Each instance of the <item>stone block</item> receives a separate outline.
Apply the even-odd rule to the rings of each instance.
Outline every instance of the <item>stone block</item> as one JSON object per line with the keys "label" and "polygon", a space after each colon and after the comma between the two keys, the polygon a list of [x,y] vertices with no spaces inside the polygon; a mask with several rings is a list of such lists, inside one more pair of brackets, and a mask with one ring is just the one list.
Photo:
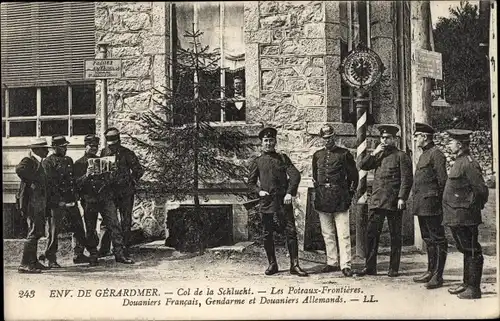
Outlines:
{"label": "stone block", "polygon": [[232,204],[233,230],[233,241],[235,242],[244,241],[248,240],[248,212],[243,205],[239,204]]}
{"label": "stone block", "polygon": [[245,43],[265,43],[263,44],[271,43],[271,35],[272,31],[263,29],[262,30],[252,31],[246,31],[244,34],[244,39]]}
{"label": "stone block", "polygon": [[110,93],[117,92],[125,93],[128,92],[138,92],[148,90],[152,88],[152,83],[150,79],[142,79],[144,80],[136,79],[108,79],[108,90]]}
{"label": "stone block", "polygon": [[332,23],[328,22],[330,23],[325,23],[325,34],[327,39],[340,39],[341,37],[341,31],[342,25],[339,23]]}
{"label": "stone block", "polygon": [[152,8],[151,15],[152,19],[151,26],[151,30],[153,35],[165,35],[169,33],[169,14],[170,10],[169,6],[172,4],[164,2],[152,2]]}
{"label": "stone block", "polygon": [[306,93],[302,94],[295,94],[295,100],[297,105],[302,107],[317,106],[324,106],[324,97],[323,95],[315,94]]}
{"label": "stone block", "polygon": [[297,24],[302,25],[308,23],[324,22],[324,8],[323,1],[313,1],[315,2],[310,2],[306,4],[300,5],[302,6],[296,8],[297,14]]}
{"label": "stone block", "polygon": [[[355,135],[355,129],[353,125],[348,123],[334,122],[328,122],[334,129],[335,133],[338,135],[343,135],[341,136],[350,135]],[[326,121],[320,121],[318,122],[310,122],[307,124],[307,128],[306,133],[312,135],[319,135],[319,131]]]}
{"label": "stone block", "polygon": [[382,21],[378,22],[376,22],[371,24],[371,39],[382,38],[393,38],[394,36],[394,24],[388,22]]}
{"label": "stone block", "polygon": [[298,71],[297,71],[296,67],[283,67],[278,69],[277,70],[277,75],[280,77],[298,77],[299,75]]}
{"label": "stone block", "polygon": [[325,40],[326,44],[326,53],[329,55],[333,55],[340,56],[341,52],[341,42],[340,38],[328,38]]}
{"label": "stone block", "polygon": [[325,78],[312,78],[308,80],[309,85],[309,89],[312,91],[318,92],[322,94],[325,94],[326,92],[325,84],[326,84]]}
{"label": "stone block", "polygon": [[327,121],[330,122],[341,122],[342,120],[342,107],[340,106],[327,106]]}
{"label": "stone block", "polygon": [[324,39],[299,39],[298,42],[299,47],[302,51],[297,53],[299,54],[316,55],[321,54],[325,54],[327,53],[326,49],[326,40]]}
{"label": "stone block", "polygon": [[102,7],[104,8],[96,8],[95,15],[95,24],[96,30],[102,31],[106,31],[110,30],[111,26],[111,21],[110,12],[108,8],[106,7]]}
{"label": "stone block", "polygon": [[150,12],[156,2],[149,2],[143,1],[145,2],[140,1],[142,2],[119,2],[120,5],[116,8],[119,10],[127,11],[144,12]]}
{"label": "stone block", "polygon": [[262,90],[272,90],[276,86],[277,76],[276,78],[276,73],[272,70],[262,70],[261,73],[261,78]]}
{"label": "stone block", "polygon": [[272,30],[272,43],[279,43],[285,38],[286,34],[285,30],[276,29],[278,30]]}
{"label": "stone block", "polygon": [[308,77],[315,77],[324,76],[324,69],[323,67],[315,66],[313,67],[306,67],[303,72],[303,76]]}
{"label": "stone block", "polygon": [[296,107],[290,104],[286,104],[282,105],[280,104],[275,108],[274,113],[273,121],[283,124],[289,122],[295,115],[296,111]]}
{"label": "stone block", "polygon": [[260,17],[259,12],[259,2],[253,1],[247,1],[245,2],[244,3],[244,30],[247,31],[255,31],[259,29],[259,21]]}
{"label": "stone block", "polygon": [[124,77],[130,77],[145,78],[151,76],[151,56],[144,56],[134,59],[123,59],[123,67]]}
{"label": "stone block", "polygon": [[312,108],[307,108],[304,121],[309,122],[319,122],[323,121],[324,123],[327,119],[327,109],[324,107],[310,107]]}
{"label": "stone block", "polygon": [[282,58],[268,57],[262,57],[260,61],[261,68],[272,68],[279,67],[282,63]]}
{"label": "stone block", "polygon": [[[304,66],[309,64],[309,61],[310,63],[309,57],[285,57],[283,61],[283,65],[294,65],[292,66],[300,65]],[[316,59],[315,57],[314,59]]]}
{"label": "stone block", "polygon": [[306,38],[315,38],[324,39],[325,37],[325,24],[323,23],[309,23],[304,25],[304,29],[303,36]]}
{"label": "stone block", "polygon": [[[123,104],[124,102],[123,110],[135,112],[144,111],[148,110],[150,108],[151,100],[151,93],[150,91],[146,91],[140,93],[131,95],[123,98]],[[126,117],[129,118],[131,117]]]}
{"label": "stone block", "polygon": [[149,36],[144,38],[143,49],[144,47],[144,54],[146,55],[167,54],[166,47],[167,42],[168,44],[168,38],[164,35],[151,35]]}
{"label": "stone block", "polygon": [[264,17],[260,19],[260,26],[263,28],[268,29],[281,28],[285,26],[289,20],[289,16],[287,15],[274,15],[270,16]]}
{"label": "stone block", "polygon": [[324,66],[325,62],[324,63],[324,58],[322,57],[312,57],[311,64],[314,66]]}
{"label": "stone block", "polygon": [[294,78],[290,79],[286,79],[285,82],[285,90],[289,92],[305,91],[307,88],[307,83],[305,79],[297,78]]}
{"label": "stone block", "polygon": [[337,106],[341,104],[341,76],[337,69],[341,62],[340,56],[325,56],[326,80],[326,102],[328,106]]}
{"label": "stone block", "polygon": [[282,42],[282,53],[285,54],[295,54],[299,55],[300,54],[304,54],[303,50],[295,40],[290,39]]}
{"label": "stone block", "polygon": [[371,6],[371,21],[372,25],[375,23],[384,21],[387,22],[391,23],[393,22],[392,17],[395,17],[393,10],[395,10],[395,2],[389,1],[380,1],[376,2],[373,2]]}
{"label": "stone block", "polygon": [[123,26],[126,30],[132,31],[147,30],[151,29],[151,18],[150,14],[143,12],[139,13],[135,12],[130,14],[125,14],[122,16],[122,20]]}
{"label": "stone block", "polygon": [[153,57],[152,70],[152,75],[154,88],[162,88],[162,86],[168,86],[169,84],[169,80],[166,73],[167,68],[166,61],[166,55],[154,55]]}
{"label": "stone block", "polygon": [[110,57],[117,58],[128,58],[141,56],[144,52],[143,51],[143,47],[141,46],[132,46],[134,47],[126,46],[119,46],[117,47],[111,47],[108,49],[108,53]]}
{"label": "stone block", "polygon": [[104,42],[110,44],[110,46],[114,46],[133,47],[138,46],[142,44],[142,37],[140,33],[132,33],[128,32],[124,33],[115,33],[107,32],[105,33],[98,33],[96,37],[96,42]]}
{"label": "stone block", "polygon": [[259,9],[259,13],[261,17],[265,17],[277,15],[280,11],[279,10],[279,2],[277,1],[259,1],[258,3]]}
{"label": "stone block", "polygon": [[261,55],[278,55],[280,52],[280,47],[276,45],[260,45],[260,51]]}
{"label": "stone block", "polygon": [[325,16],[325,22],[328,23],[340,23],[340,1],[324,1],[323,4],[324,4]]}

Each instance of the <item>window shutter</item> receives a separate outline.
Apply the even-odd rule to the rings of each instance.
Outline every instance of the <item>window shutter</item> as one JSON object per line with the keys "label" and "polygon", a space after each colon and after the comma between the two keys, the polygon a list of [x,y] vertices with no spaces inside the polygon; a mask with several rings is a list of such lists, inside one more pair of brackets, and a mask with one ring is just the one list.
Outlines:
{"label": "window shutter", "polygon": [[95,59],[95,4],[91,2],[48,2],[28,3],[2,3],[2,44],[2,83],[10,87],[42,86],[47,85],[59,85],[66,84],[66,81],[77,83],[83,81],[83,69],[84,59]]}

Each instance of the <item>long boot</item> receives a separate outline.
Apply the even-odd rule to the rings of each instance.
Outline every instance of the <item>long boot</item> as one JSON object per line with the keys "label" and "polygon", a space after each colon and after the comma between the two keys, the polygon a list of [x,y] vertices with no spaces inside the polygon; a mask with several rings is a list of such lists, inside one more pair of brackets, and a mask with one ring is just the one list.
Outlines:
{"label": "long boot", "polygon": [[265,271],[265,275],[272,275],[277,273],[278,271],[278,267],[275,252],[274,239],[269,239],[271,240],[265,240],[264,243],[264,249],[265,249],[269,264],[268,268]]}
{"label": "long boot", "polygon": [[469,281],[466,290],[458,294],[459,299],[477,299],[481,298],[481,290],[480,286],[481,280],[484,261],[482,254],[477,255],[479,256],[471,257],[470,261],[470,265],[469,270],[470,268]]}
{"label": "long boot", "polygon": [[296,239],[290,239],[292,240],[287,240],[289,253],[290,257],[290,273],[294,275],[297,275],[303,277],[308,276],[308,273],[301,269],[299,265],[298,248],[298,244]]}
{"label": "long boot", "polygon": [[471,258],[469,254],[465,253],[464,252],[463,263],[463,283],[455,287],[448,289],[448,292],[453,295],[458,294],[466,290],[469,278],[469,274],[470,274],[469,270],[470,264],[469,262]]}
{"label": "long boot", "polygon": [[432,245],[428,244],[427,247],[428,266],[427,270],[423,275],[413,278],[413,281],[417,283],[425,283],[429,282],[432,277],[434,269],[435,269],[437,258],[436,251],[437,249],[435,245]]}
{"label": "long boot", "polygon": [[442,287],[443,283],[443,274],[447,256],[447,243],[443,243],[445,244],[439,244],[437,247],[437,260],[435,269],[433,272],[432,278],[430,280],[426,285],[427,290],[428,289],[434,289]]}

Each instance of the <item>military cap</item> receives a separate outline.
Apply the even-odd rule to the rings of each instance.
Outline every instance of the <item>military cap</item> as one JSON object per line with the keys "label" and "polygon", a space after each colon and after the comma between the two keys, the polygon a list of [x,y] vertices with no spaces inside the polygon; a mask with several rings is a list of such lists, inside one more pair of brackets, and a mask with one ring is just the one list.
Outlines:
{"label": "military cap", "polygon": [[276,138],[277,134],[277,130],[275,128],[269,127],[267,127],[263,129],[259,132],[259,135],[258,135],[260,139],[267,138]]}
{"label": "military cap", "polygon": [[112,128],[107,129],[105,133],[105,138],[108,144],[112,145],[120,142],[120,133],[118,129],[114,127],[110,127]]}
{"label": "military cap", "polygon": [[48,148],[48,144],[46,138],[45,138],[37,137],[39,138],[34,138],[28,146],[30,148]]}
{"label": "military cap", "polygon": [[449,134],[450,138],[459,141],[470,141],[470,135],[472,132],[471,130],[459,129],[450,129],[446,131]]}
{"label": "military cap", "polygon": [[325,124],[320,130],[319,135],[323,138],[329,138],[335,135],[335,132],[332,126],[328,124]]}
{"label": "military cap", "polygon": [[394,136],[398,133],[399,129],[397,126],[391,125],[382,125],[378,127],[378,129],[380,133],[380,135],[386,134],[390,134]]}
{"label": "military cap", "polygon": [[424,123],[416,122],[415,125],[415,130],[416,134],[417,132],[429,134],[434,134],[435,132],[435,130],[429,125]]}
{"label": "military cap", "polygon": [[84,144],[85,146],[90,145],[98,145],[100,139],[94,134],[89,134],[85,136],[84,140]]}
{"label": "military cap", "polygon": [[69,144],[69,143],[64,136],[60,135],[53,135],[52,138],[52,146],[54,147],[65,146]]}

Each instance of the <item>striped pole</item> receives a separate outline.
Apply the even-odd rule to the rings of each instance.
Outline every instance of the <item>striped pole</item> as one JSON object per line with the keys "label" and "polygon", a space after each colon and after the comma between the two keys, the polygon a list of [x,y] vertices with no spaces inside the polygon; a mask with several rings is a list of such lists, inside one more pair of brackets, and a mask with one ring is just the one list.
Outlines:
{"label": "striped pole", "polygon": [[[360,260],[365,258],[365,234],[367,211],[367,171],[359,169],[359,178],[357,194],[358,198],[357,199],[358,209],[356,217],[356,258]],[[367,116],[369,100],[366,95],[366,92],[360,89],[356,91],[356,96],[355,105],[357,113],[357,124],[356,128],[357,146],[357,153],[356,157],[358,164],[366,154],[367,144],[366,136],[367,130]]]}

